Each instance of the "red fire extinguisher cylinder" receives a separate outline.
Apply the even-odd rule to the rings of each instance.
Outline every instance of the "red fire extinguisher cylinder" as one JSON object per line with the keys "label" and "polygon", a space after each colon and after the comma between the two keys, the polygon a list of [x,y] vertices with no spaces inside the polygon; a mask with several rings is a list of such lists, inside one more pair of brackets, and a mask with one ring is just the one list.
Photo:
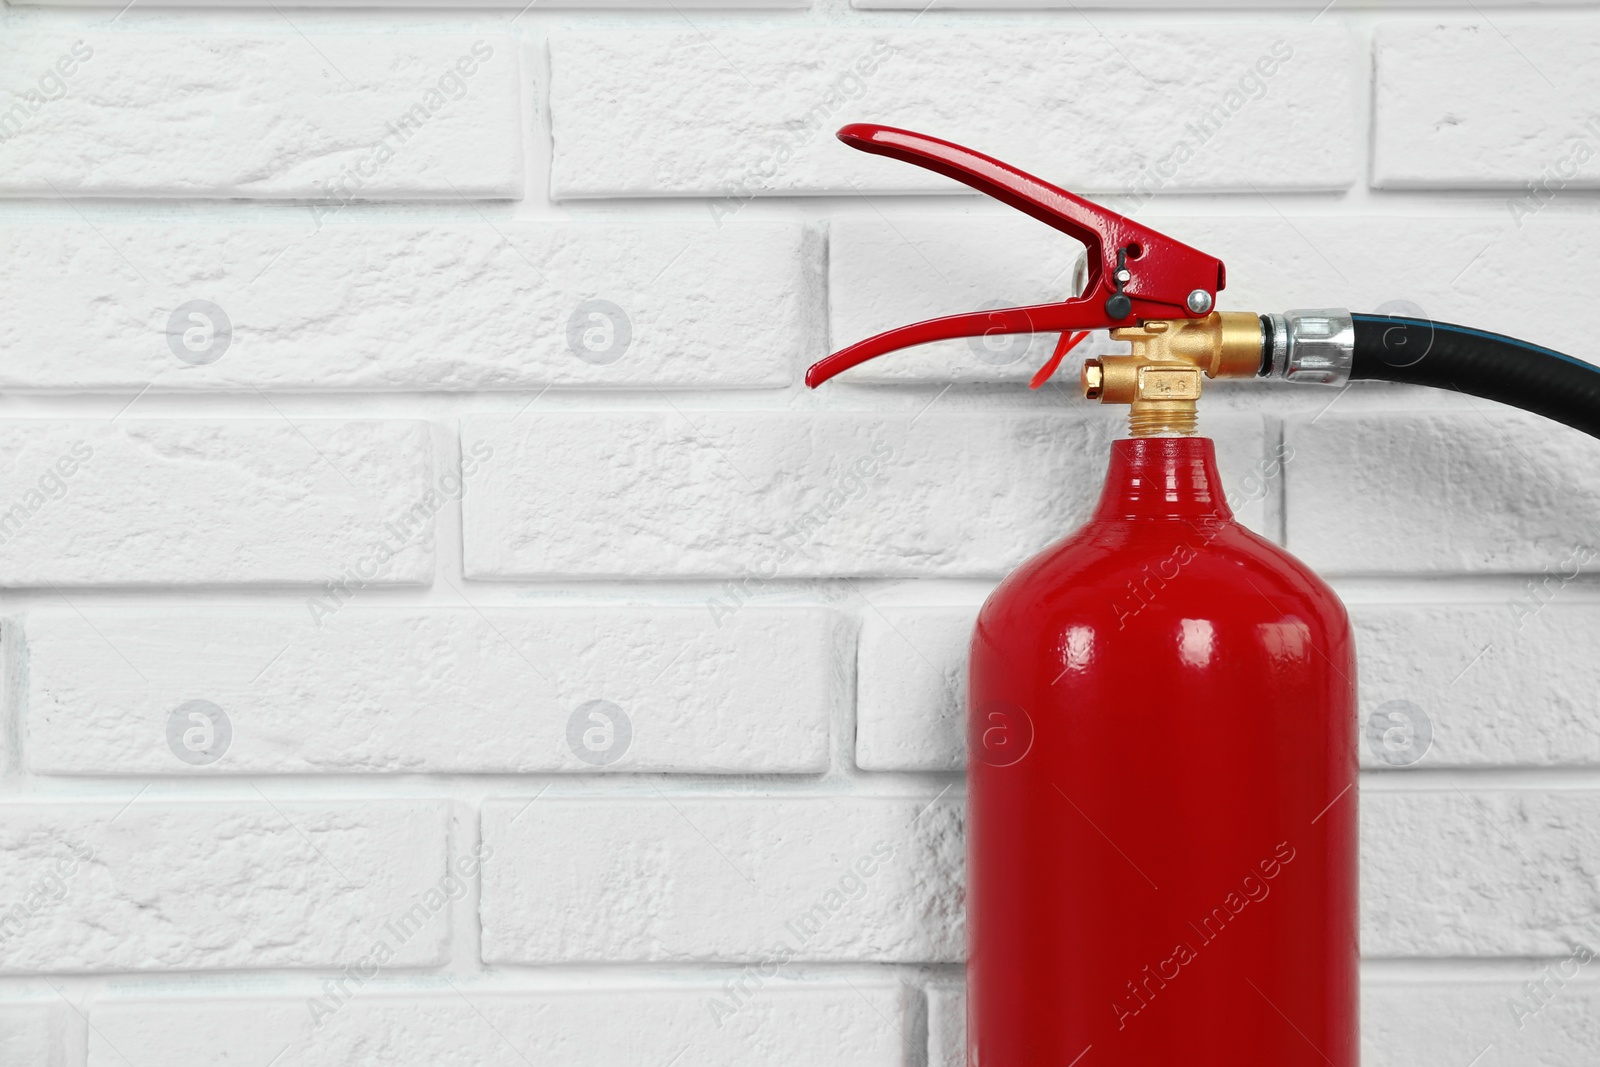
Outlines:
{"label": "red fire extinguisher cylinder", "polygon": [[1210,440],[1194,436],[1117,440],[1100,504],[1090,523],[1014,571],[984,604],[972,643],[970,676],[968,1062],[973,1067],[1056,1065],[1355,1067],[1358,1049],[1355,664],[1346,613],[1335,595],[1306,566],[1235,521],[1224,499]]}

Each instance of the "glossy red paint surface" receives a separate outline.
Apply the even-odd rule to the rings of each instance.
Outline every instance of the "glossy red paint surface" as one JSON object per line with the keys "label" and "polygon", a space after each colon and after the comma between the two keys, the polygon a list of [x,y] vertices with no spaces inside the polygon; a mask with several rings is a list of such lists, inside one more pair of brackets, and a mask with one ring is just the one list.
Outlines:
{"label": "glossy red paint surface", "polygon": [[1099,509],[1087,525],[1025,564],[997,589],[982,609],[970,654],[969,1067],[1355,1067],[1358,1055],[1357,832],[1355,666],[1347,616],[1336,596],[1304,564],[1234,522],[1224,501],[1210,439],[1118,440]]}

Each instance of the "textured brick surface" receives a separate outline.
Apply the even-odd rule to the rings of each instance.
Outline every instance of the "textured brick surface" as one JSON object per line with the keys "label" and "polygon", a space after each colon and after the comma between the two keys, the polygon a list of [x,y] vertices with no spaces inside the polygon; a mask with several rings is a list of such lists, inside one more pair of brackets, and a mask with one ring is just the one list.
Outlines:
{"label": "textured brick surface", "polygon": [[927,1062],[930,1067],[966,1067],[966,1001],[964,985],[958,981],[930,984],[926,989],[928,1016],[928,1045]]}
{"label": "textured brick surface", "polygon": [[[1589,60],[1600,43],[1600,20],[1591,18],[1553,23],[1480,18],[1465,22],[1406,22],[1382,25],[1376,30],[1374,53],[1374,182],[1383,187],[1490,187],[1529,192],[1524,183],[1536,182],[1542,194],[1600,185],[1600,122],[1589,103],[1600,90],[1600,79]],[[1524,210],[1542,205],[1545,195],[1513,198]]]}
{"label": "textured brick surface", "polygon": [[1113,31],[991,28],[982,34],[942,31],[735,31],[560,34],[552,37],[553,190],[558,196],[695,195],[718,197],[713,214],[733,214],[751,194],[948,191],[959,187],[912,166],[855,152],[832,140],[832,129],[867,115],[877,122],[921,130],[976,147],[1075,190],[1340,189],[1353,181],[1355,43],[1341,28],[1207,26]]}
{"label": "textured brick surface", "polygon": [[[8,902],[0,921],[6,947],[0,973],[186,970],[251,967],[345,966],[387,944],[392,967],[443,963],[450,941],[449,905],[439,887],[447,876],[445,806],[434,802],[291,802],[258,792],[252,800],[156,801],[130,791],[129,803],[6,804],[0,826],[0,901]],[[461,895],[458,878],[447,889]]]}
{"label": "textured brick surface", "polygon": [[0,43],[0,64],[15,92],[0,115],[0,194],[186,197],[294,197],[310,200],[314,213],[334,211],[353,198],[434,197],[516,197],[522,192],[517,45],[502,35],[167,32],[142,34],[66,30],[45,34],[7,35]]}
{"label": "textured brick surface", "polygon": [[[262,389],[464,390],[585,386],[597,387],[780,386],[794,380],[799,362],[822,346],[817,246],[795,225],[753,223],[735,225],[560,223],[359,224],[352,216],[324,226],[84,225],[7,227],[0,239],[0,342],[13,354],[0,369],[0,387],[63,390],[98,388],[139,390]],[[221,310],[194,309],[190,301],[204,301]]]}
{"label": "textured brick surface", "polygon": [[718,986],[666,989],[634,986],[557,992],[537,991],[510,993],[481,988],[456,980],[428,995],[404,994],[346,983],[355,994],[339,1002],[317,990],[302,998],[210,997],[176,1005],[166,1001],[106,1000],[91,1015],[90,1067],[123,1067],[128,1062],[208,1067],[277,1060],[293,1067],[343,1067],[356,1062],[387,1067],[509,1067],[557,1060],[575,1067],[603,1067],[623,1063],[665,1063],[692,1052],[694,1062],[721,1067],[780,1062],[805,1067],[898,1067],[905,1062],[901,1031],[907,1024],[906,992],[891,983],[867,980],[839,983],[783,983],[781,988],[764,987],[735,1006]]}
{"label": "textured brick surface", "polygon": [[[28,765],[39,773],[285,773],[529,771],[817,772],[826,768],[831,709],[848,697],[850,633],[839,616],[822,610],[748,608],[718,623],[706,609],[363,609],[318,593],[304,607],[277,611],[38,611],[28,616]],[[203,767],[189,764],[170,745],[169,722],[190,699],[208,699],[228,717],[232,741],[219,758]]]}
{"label": "textured brick surface", "polygon": [[[713,0],[676,12],[670,0],[485,0],[488,16],[455,0],[271,4],[50,0],[0,7],[0,788],[0,1067],[441,1065],[959,1067],[962,1048],[964,667],[973,611],[1003,573],[1086,517],[1122,416],[1077,397],[1078,361],[1114,345],[1098,333],[1037,393],[1024,387],[1054,338],[948,342],[896,353],[810,392],[799,372],[832,348],[917,318],[1068,297],[1080,245],[950,180],[837,143],[844,122],[883,121],[972,145],[1226,261],[1225,311],[1329,306],[1408,312],[1509,334],[1595,360],[1587,309],[1600,282],[1600,120],[1593,112],[1600,19],[1590,2],[1419,0],[1402,13],[1377,0],[1019,0]],[[1550,978],[1579,942],[1600,952],[1600,699],[1596,447],[1586,438],[1466,397],[1371,382],[1340,391],[1218,382],[1203,403],[1229,497],[1243,519],[1330,576],[1350,606],[1359,646],[1365,1063],[1379,1067],[1593,1064],[1600,1056],[1592,961],[1562,986]],[[374,967],[375,945],[407,913],[422,925]],[[75,843],[94,851],[57,882],[51,868]],[[478,850],[484,870],[445,875]]]}
{"label": "textured brick surface", "polygon": [[[1600,663],[1592,653],[1600,642],[1600,611],[1593,605],[1561,603],[1563,583],[1541,577],[1492,605],[1359,605],[1352,608],[1360,668],[1361,705],[1365,721],[1384,714],[1391,701],[1405,701],[1422,709],[1431,730],[1432,745],[1421,766],[1526,766],[1600,763]],[[1382,766],[1364,737],[1361,759],[1369,766]]]}
{"label": "textured brick surface", "polygon": [[68,1008],[58,1003],[0,1003],[0,1062],[33,1067],[65,1067],[67,1060],[65,1041]]}
{"label": "textured brick surface", "polygon": [[863,619],[859,648],[856,762],[867,770],[950,770],[966,766],[967,663],[977,606],[943,608],[884,608],[868,613]]}
{"label": "textured brick surface", "polygon": [[1362,1000],[1362,1062],[1372,1067],[1451,1067],[1481,1057],[1480,1063],[1553,1064],[1588,1062],[1600,1043],[1600,990],[1593,981],[1596,962],[1581,963],[1565,952],[1549,964],[1519,965],[1514,981],[1413,982],[1369,981],[1364,984]]}
{"label": "textured brick surface", "polygon": [[1438,791],[1368,793],[1362,797],[1362,952],[1373,957],[1566,956],[1576,943],[1600,944],[1595,916],[1600,910],[1600,891],[1593,874],[1593,858],[1600,847],[1600,794],[1592,791],[1445,789]]}
{"label": "textured brick surface", "polygon": [[450,501],[435,479],[430,433],[422,422],[293,419],[274,420],[16,420],[0,423],[0,529],[6,551],[0,557],[0,584],[8,586],[314,582],[353,575],[374,583],[424,582],[432,575],[434,515]]}
{"label": "textured brick surface", "polygon": [[1373,574],[1484,572],[1544,574],[1546,568],[1559,574],[1595,569],[1600,550],[1595,541],[1593,517],[1600,505],[1600,443],[1573,430],[1476,400],[1472,410],[1431,413],[1392,412],[1289,418],[1284,439],[1295,450],[1285,477],[1288,548],[1312,567],[1325,572]]}
{"label": "textured brick surface", "polygon": [[508,859],[485,867],[482,898],[483,956],[489,963],[626,960],[753,962],[769,970],[790,960],[953,961],[963,955],[961,804],[938,794],[905,798],[690,798],[658,792],[640,799],[580,800],[495,801],[484,806],[482,840]]}
{"label": "textured brick surface", "polygon": [[[819,575],[999,575],[1082,522],[1098,496],[1111,429],[1099,416],[1040,414],[734,414],[677,410],[619,414],[551,414],[532,419],[485,415],[463,421],[463,437],[487,441],[503,458],[469,485],[463,503],[466,570],[470,578],[570,575],[597,577],[740,576],[752,590],[758,581]],[[1264,426],[1253,416],[1219,416],[1208,423],[1219,439],[1225,480],[1236,485],[1265,454]],[[1263,500],[1243,501],[1240,517],[1260,525]]]}

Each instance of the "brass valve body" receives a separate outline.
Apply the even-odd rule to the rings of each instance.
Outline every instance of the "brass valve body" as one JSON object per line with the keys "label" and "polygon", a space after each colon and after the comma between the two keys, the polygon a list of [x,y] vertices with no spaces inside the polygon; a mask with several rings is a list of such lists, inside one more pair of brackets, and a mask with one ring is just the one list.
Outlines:
{"label": "brass valve body", "polygon": [[1213,313],[1201,319],[1147,320],[1136,326],[1112,329],[1111,338],[1130,342],[1132,351],[1125,355],[1110,355],[1084,361],[1081,382],[1085,398],[1106,403],[1128,404],[1130,433],[1134,438],[1166,434],[1191,435],[1197,433],[1197,403],[1202,391],[1202,377],[1256,377],[1260,368],[1263,341],[1260,317],[1248,312]]}

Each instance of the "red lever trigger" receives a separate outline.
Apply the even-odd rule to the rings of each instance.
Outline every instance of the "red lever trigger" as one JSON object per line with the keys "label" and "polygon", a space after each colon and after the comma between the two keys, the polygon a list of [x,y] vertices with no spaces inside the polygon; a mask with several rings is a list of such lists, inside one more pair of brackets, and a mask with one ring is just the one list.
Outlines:
{"label": "red lever trigger", "polygon": [[809,368],[805,380],[811,388],[864,361],[897,349],[947,339],[996,333],[1061,333],[1057,348],[1031,382],[1034,389],[1046,382],[1088,330],[1129,326],[1146,319],[1202,318],[1209,314],[1225,278],[1221,261],[1161,233],[988,156],[956,144],[911,131],[870,124],[851,124],[837,131],[840,140],[854,148],[911,163],[962,182],[1053,227],[1085,245],[1085,291],[1074,299],[1055,303],[946,316],[889,330],[837,351]]}

